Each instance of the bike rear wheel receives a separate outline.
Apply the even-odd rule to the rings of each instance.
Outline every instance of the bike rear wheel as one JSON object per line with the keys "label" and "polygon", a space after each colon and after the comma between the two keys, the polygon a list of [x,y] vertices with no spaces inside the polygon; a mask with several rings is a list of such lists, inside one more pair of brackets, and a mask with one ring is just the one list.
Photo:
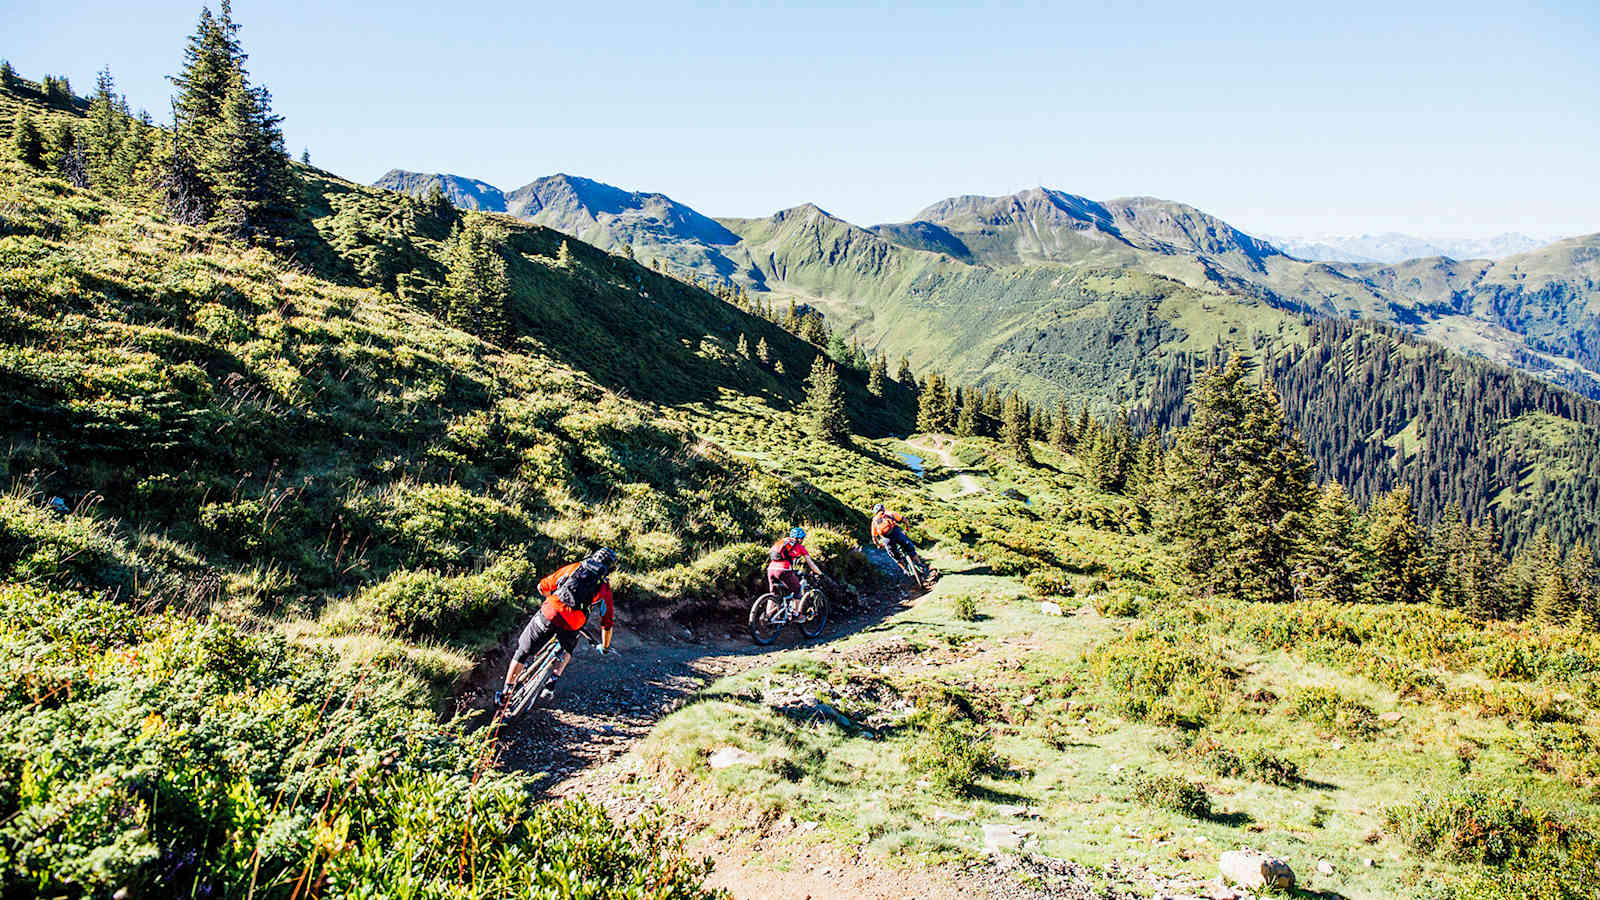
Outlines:
{"label": "bike rear wheel", "polygon": [[798,605],[797,624],[802,633],[808,638],[815,638],[822,632],[827,620],[827,600],[820,592],[813,590],[805,593],[801,598]]}
{"label": "bike rear wheel", "polygon": [[782,626],[774,624],[772,618],[781,605],[776,595],[769,592],[757,598],[752,604],[749,615],[749,627],[753,640],[760,645],[770,645],[775,639]]}

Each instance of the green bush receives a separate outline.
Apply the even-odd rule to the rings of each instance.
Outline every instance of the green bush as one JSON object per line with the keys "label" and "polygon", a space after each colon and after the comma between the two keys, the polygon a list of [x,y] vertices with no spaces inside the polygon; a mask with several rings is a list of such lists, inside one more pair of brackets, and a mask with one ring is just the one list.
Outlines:
{"label": "green bush", "polygon": [[460,631],[480,626],[506,611],[519,610],[536,599],[534,585],[537,576],[522,554],[512,551],[490,568],[475,575],[448,577],[431,570],[401,570],[358,595],[357,603],[398,632],[412,638],[446,639]]}
{"label": "green bush", "polygon": [[700,887],[709,863],[688,859],[659,823],[617,824],[591,804],[531,803],[526,780],[481,767],[489,745],[392,695],[381,672],[367,680],[328,657],[292,647],[278,634],[135,612],[123,605],[35,588],[0,586],[0,670],[11,674],[0,688],[0,896],[151,897],[255,897],[281,900],[304,895],[304,872],[317,872],[319,896],[492,898],[571,895],[578,884],[588,897],[688,900],[714,896]]}
{"label": "green bush", "polygon": [[971,793],[980,777],[994,770],[999,765],[991,736],[974,722],[947,706],[933,706],[920,713],[916,722],[912,742],[907,754],[907,761],[912,768],[930,778],[941,789],[959,795]]}
{"label": "green bush", "polygon": [[1295,714],[1337,733],[1355,737],[1366,737],[1377,731],[1378,725],[1376,715],[1372,709],[1359,701],[1348,698],[1334,688],[1314,686],[1299,690],[1294,702]]}
{"label": "green bush", "polygon": [[1052,569],[1038,569],[1030,572],[1022,578],[1024,585],[1033,596],[1043,599],[1055,597],[1072,598],[1076,593],[1073,583],[1065,570]]}
{"label": "green bush", "polygon": [[977,620],[979,612],[976,598],[970,594],[963,593],[953,598],[952,602],[954,618],[961,621],[972,622]]}
{"label": "green bush", "polygon": [[1202,763],[1218,776],[1248,779],[1275,785],[1286,785],[1295,782],[1299,776],[1298,766],[1293,762],[1277,757],[1258,749],[1247,750],[1242,753],[1219,743],[1214,738],[1204,737],[1194,743],[1188,750],[1186,755]]}
{"label": "green bush", "polygon": [[1132,787],[1132,799],[1140,804],[1166,810],[1197,819],[1209,819],[1213,813],[1209,796],[1203,786],[1176,775],[1142,775],[1135,776]]}
{"label": "green bush", "polygon": [[131,593],[140,570],[131,555],[94,517],[77,514],[61,517],[43,508],[40,497],[16,493],[0,494],[0,580],[30,581],[37,580],[60,586],[76,586],[91,590],[114,589]]}
{"label": "green bush", "polygon": [[1097,612],[1103,616],[1110,617],[1131,617],[1139,615],[1141,608],[1136,599],[1130,595],[1120,592],[1114,593],[1104,593],[1095,595],[1093,603]]}
{"label": "green bush", "polygon": [[1087,657],[1092,671],[1115,695],[1117,712],[1136,721],[1197,724],[1230,704],[1238,672],[1222,664],[1223,650],[1215,641],[1145,624],[1097,646]]}
{"label": "green bush", "polygon": [[1415,850],[1450,860],[1499,865],[1529,857],[1542,850],[1566,850],[1578,844],[1592,846],[1595,836],[1560,816],[1528,805],[1522,799],[1508,793],[1488,793],[1468,786],[1446,793],[1421,796],[1409,805],[1390,808],[1385,813],[1386,826]]}

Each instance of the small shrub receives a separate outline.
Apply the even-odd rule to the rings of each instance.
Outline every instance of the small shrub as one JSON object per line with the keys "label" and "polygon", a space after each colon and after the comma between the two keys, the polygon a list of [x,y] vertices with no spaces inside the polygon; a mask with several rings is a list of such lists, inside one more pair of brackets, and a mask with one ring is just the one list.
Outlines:
{"label": "small shrub", "polygon": [[1293,783],[1298,777],[1298,766],[1291,761],[1285,760],[1258,749],[1247,750],[1241,753],[1221,744],[1208,736],[1195,742],[1188,750],[1186,755],[1202,763],[1218,776],[1249,779],[1268,784],[1283,785]]}
{"label": "small shrub", "polygon": [[959,796],[970,793],[975,786],[978,778],[996,768],[998,761],[990,735],[969,719],[962,718],[948,709],[933,709],[924,713],[918,722],[907,760],[911,767],[929,777],[937,787]]}
{"label": "small shrub", "polygon": [[1203,786],[1176,775],[1139,775],[1134,780],[1132,788],[1132,798],[1143,805],[1166,810],[1197,819],[1209,819],[1212,814],[1210,798]]}
{"label": "small shrub", "polygon": [[1103,616],[1117,618],[1135,617],[1140,613],[1140,606],[1136,599],[1125,593],[1118,592],[1096,595],[1093,602],[1096,611]]}
{"label": "small shrub", "polygon": [[1372,709],[1361,702],[1347,698],[1333,688],[1316,686],[1302,690],[1296,698],[1294,708],[1296,715],[1320,725],[1336,733],[1358,737],[1369,736],[1377,730],[1377,719]]}
{"label": "small shrub", "polygon": [[1228,701],[1238,673],[1221,663],[1223,649],[1214,642],[1146,625],[1103,643],[1087,657],[1092,670],[1117,697],[1117,712],[1134,721],[1195,724],[1222,709]]}
{"label": "small shrub", "polygon": [[1024,585],[1032,595],[1039,598],[1060,597],[1071,598],[1076,594],[1068,573],[1059,569],[1038,569],[1027,574],[1023,579]]}
{"label": "small shrub", "polygon": [[1542,849],[1567,848],[1577,839],[1589,842],[1593,838],[1563,818],[1545,810],[1534,808],[1509,793],[1491,794],[1467,787],[1447,794],[1424,796],[1409,805],[1391,808],[1385,812],[1385,825],[1415,850],[1453,861],[1500,865],[1529,856]]}
{"label": "small shrub", "polygon": [[975,597],[969,594],[960,594],[953,599],[953,613],[956,619],[967,622],[977,621],[978,616],[978,605]]}
{"label": "small shrub", "polygon": [[358,603],[371,611],[400,633],[415,638],[445,638],[463,629],[482,625],[501,611],[518,605],[518,596],[529,593],[532,569],[520,555],[512,553],[484,572],[468,576],[446,577],[433,570],[401,571],[359,595]]}

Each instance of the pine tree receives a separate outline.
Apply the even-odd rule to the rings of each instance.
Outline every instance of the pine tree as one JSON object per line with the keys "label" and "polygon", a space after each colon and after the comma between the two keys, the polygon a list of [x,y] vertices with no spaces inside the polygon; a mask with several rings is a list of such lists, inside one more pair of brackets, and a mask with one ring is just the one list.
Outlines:
{"label": "pine tree", "polygon": [[966,438],[978,436],[979,432],[978,399],[970,389],[963,396],[959,406],[955,426],[955,432],[958,437]]}
{"label": "pine tree", "polygon": [[25,111],[18,113],[13,127],[11,139],[12,147],[17,159],[27,166],[34,169],[42,169],[45,164],[45,146],[43,138],[30,114]]}
{"label": "pine tree", "polygon": [[1236,356],[1225,367],[1198,375],[1191,391],[1193,413],[1190,425],[1180,430],[1166,458],[1159,513],[1162,532],[1174,544],[1178,576],[1202,594],[1224,594],[1251,600],[1284,600],[1292,597],[1292,574],[1311,501],[1310,464],[1298,442],[1286,436],[1281,405],[1274,390],[1252,386],[1245,363]]}
{"label": "pine tree", "polygon": [[851,365],[851,359],[850,344],[845,344],[845,335],[835,335],[827,341],[827,357],[842,365]]}
{"label": "pine tree", "polygon": [[0,86],[9,89],[17,87],[18,77],[14,69],[8,60],[0,60]]}
{"label": "pine tree", "polygon": [[939,433],[947,430],[944,415],[944,407],[941,396],[943,385],[943,378],[937,373],[929,373],[918,397],[918,410],[916,428],[921,433]]}
{"label": "pine tree", "polygon": [[103,69],[97,76],[95,91],[91,99],[88,121],[86,157],[90,180],[98,187],[109,190],[121,189],[115,165],[127,126],[127,116],[119,110],[114,90],[115,85],[109,69]]}
{"label": "pine tree", "polygon": [[765,337],[761,336],[758,340],[755,350],[757,360],[763,364],[768,364],[771,360],[771,353],[769,345]]}
{"label": "pine tree", "polygon": [[311,159],[308,147],[302,147],[302,153],[299,160],[302,165],[311,166]]}
{"label": "pine tree", "polygon": [[1532,541],[1520,550],[1503,572],[1502,585],[1506,600],[1506,617],[1518,618],[1533,614],[1541,593],[1545,588],[1551,574],[1562,567],[1561,548],[1555,543],[1548,526],[1541,526],[1535,534]]}
{"label": "pine tree", "polygon": [[1352,603],[1362,599],[1365,588],[1365,547],[1361,525],[1355,505],[1339,483],[1330,481],[1318,495],[1310,520],[1305,543],[1301,550],[1300,582],[1302,599],[1342,603]]}
{"label": "pine tree", "polygon": [[1597,566],[1594,553],[1587,544],[1579,543],[1568,550],[1566,578],[1573,595],[1574,614],[1572,620],[1573,626],[1589,631],[1600,631],[1600,566]]}
{"label": "pine tree", "polygon": [[1088,401],[1086,399],[1082,405],[1076,426],[1074,430],[1074,444],[1081,444],[1091,437],[1091,429],[1098,426],[1091,417]]}
{"label": "pine tree", "polygon": [[814,435],[820,439],[841,443],[849,436],[849,423],[845,405],[845,399],[836,368],[824,357],[819,354],[814,363],[808,378],[805,405],[805,414]]}
{"label": "pine tree", "polygon": [[877,397],[882,397],[885,389],[885,384],[884,369],[874,363],[870,368],[867,384],[867,389],[870,395]]}
{"label": "pine tree", "polygon": [[622,250],[622,256],[629,261],[636,261],[635,253],[631,243],[624,243]]}
{"label": "pine tree", "polygon": [[573,257],[567,240],[562,240],[559,246],[556,258],[556,265],[561,268],[570,268],[573,264]]}
{"label": "pine tree", "polygon": [[1375,602],[1418,602],[1424,599],[1425,554],[1422,533],[1416,521],[1409,487],[1401,487],[1387,493],[1370,510],[1367,523],[1366,546],[1370,561],[1368,573],[1368,593]]}
{"label": "pine tree", "polygon": [[274,218],[287,215],[292,208],[291,194],[294,182],[279,125],[281,118],[270,113],[270,97],[265,89],[249,87],[241,70],[231,75],[220,121],[207,134],[206,154],[202,157],[201,170],[210,179],[219,214],[232,226],[244,231],[260,229]]}
{"label": "pine tree", "polygon": [[435,182],[429,189],[422,200],[422,210],[424,214],[442,222],[448,221],[454,209],[453,205],[439,183]]}
{"label": "pine tree", "polygon": [[231,2],[223,0],[219,16],[214,17],[209,8],[203,8],[196,30],[190,37],[184,52],[184,64],[179,74],[170,78],[176,89],[173,105],[173,138],[182,155],[192,160],[204,159],[210,150],[212,133],[221,127],[230,91],[236,79],[242,79],[245,56],[237,37],[238,27],[231,19]]}
{"label": "pine tree", "polygon": [[798,334],[803,339],[819,347],[831,346],[832,341],[822,315],[814,310],[809,310],[801,317]]}
{"label": "pine tree", "polygon": [[747,359],[752,356],[751,348],[747,339],[746,335],[741,332],[736,345],[736,351],[739,356]]}
{"label": "pine tree", "polygon": [[898,365],[895,380],[902,385],[917,390],[917,384],[915,376],[910,364],[908,357],[902,356]]}
{"label": "pine tree", "polygon": [[447,319],[456,326],[490,340],[503,340],[507,333],[507,306],[510,288],[505,259],[500,249],[505,236],[497,229],[489,227],[481,216],[471,216],[455,235],[451,246],[449,268],[446,279]]}
{"label": "pine tree", "polygon": [[1060,452],[1066,453],[1071,451],[1074,443],[1073,423],[1068,406],[1064,401],[1059,406],[1048,440],[1051,445]]}
{"label": "pine tree", "polygon": [[1161,481],[1163,470],[1162,455],[1159,436],[1153,428],[1146,432],[1134,455],[1134,460],[1128,480],[1130,492],[1142,499],[1152,498]]}
{"label": "pine tree", "polygon": [[1031,466],[1035,464],[1031,446],[1032,430],[1028,417],[1026,404],[1014,394],[1006,403],[1003,415],[1000,442],[1008,453],[1020,464]]}

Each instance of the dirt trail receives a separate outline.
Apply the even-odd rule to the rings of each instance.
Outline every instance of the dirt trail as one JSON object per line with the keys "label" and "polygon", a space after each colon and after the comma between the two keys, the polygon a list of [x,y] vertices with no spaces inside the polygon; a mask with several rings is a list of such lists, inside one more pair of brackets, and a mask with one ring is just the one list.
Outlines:
{"label": "dirt trail", "polygon": [[906,441],[908,445],[930,453],[938,457],[943,465],[957,475],[961,490],[957,497],[981,492],[985,490],[974,476],[969,473],[965,465],[950,452],[954,442],[951,438],[933,435],[926,435],[914,441]]}

